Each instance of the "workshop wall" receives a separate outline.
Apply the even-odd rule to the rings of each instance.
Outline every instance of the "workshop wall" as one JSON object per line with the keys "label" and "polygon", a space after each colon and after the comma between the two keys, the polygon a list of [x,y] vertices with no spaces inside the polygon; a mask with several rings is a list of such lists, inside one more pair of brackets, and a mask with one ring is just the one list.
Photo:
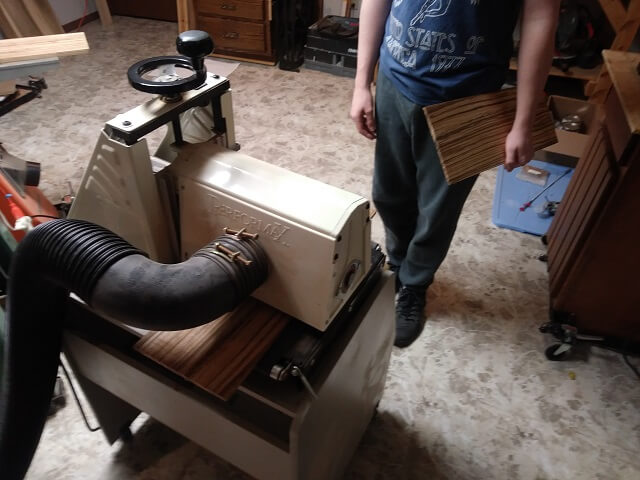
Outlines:
{"label": "workshop wall", "polygon": [[[80,19],[83,15],[85,7],[85,0],[48,0],[54,10],[61,24],[64,25],[70,22]],[[88,15],[97,11],[94,0],[89,0],[86,14]]]}
{"label": "workshop wall", "polygon": [[322,4],[322,12],[323,16],[334,15],[340,16],[359,17],[360,7],[362,0],[324,0]]}

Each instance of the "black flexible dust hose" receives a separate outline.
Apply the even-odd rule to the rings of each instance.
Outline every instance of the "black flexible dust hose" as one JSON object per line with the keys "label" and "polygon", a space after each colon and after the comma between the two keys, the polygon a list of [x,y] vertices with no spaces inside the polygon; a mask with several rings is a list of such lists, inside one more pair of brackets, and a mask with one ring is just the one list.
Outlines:
{"label": "black flexible dust hose", "polygon": [[[204,324],[233,309],[267,278],[267,258],[260,245],[253,240],[224,235],[199,251],[183,263],[172,265],[158,264],[115,234],[99,226],[79,220],[54,220],[38,226],[21,241],[13,257],[10,271],[6,306],[3,369],[0,397],[0,475],[3,480],[22,480],[26,474],[44,426],[56,377],[66,303],[70,291],[76,293],[98,314],[133,326],[154,330],[179,330]],[[219,249],[237,251],[246,262],[230,260]]]}

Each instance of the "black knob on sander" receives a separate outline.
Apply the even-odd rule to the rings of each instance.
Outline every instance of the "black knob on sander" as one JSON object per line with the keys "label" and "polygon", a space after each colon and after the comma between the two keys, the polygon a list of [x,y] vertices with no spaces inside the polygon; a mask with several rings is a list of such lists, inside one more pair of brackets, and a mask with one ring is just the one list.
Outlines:
{"label": "black knob on sander", "polygon": [[213,52],[214,44],[209,34],[203,31],[195,30],[190,30],[181,33],[176,40],[176,45],[178,53],[190,58],[195,71],[198,73],[204,69],[204,57]]}

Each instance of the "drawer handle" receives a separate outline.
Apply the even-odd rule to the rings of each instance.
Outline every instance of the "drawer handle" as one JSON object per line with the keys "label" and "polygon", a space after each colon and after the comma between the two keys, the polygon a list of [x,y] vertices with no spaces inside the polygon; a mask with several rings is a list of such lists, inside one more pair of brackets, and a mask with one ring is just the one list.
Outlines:
{"label": "drawer handle", "polygon": [[224,38],[229,39],[235,39],[239,37],[240,35],[239,33],[235,32],[228,32],[223,35]]}
{"label": "drawer handle", "polygon": [[235,4],[222,4],[220,9],[234,11],[238,8],[237,7]]}

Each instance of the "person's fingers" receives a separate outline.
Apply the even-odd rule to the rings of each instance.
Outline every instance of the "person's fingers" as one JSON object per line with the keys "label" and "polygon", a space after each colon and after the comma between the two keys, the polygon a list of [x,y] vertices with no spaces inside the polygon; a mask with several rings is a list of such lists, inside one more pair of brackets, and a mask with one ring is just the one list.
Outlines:
{"label": "person's fingers", "polygon": [[376,129],[375,119],[374,117],[373,110],[367,110],[369,111],[365,111],[365,117],[367,130],[368,130],[370,134],[375,135]]}
{"label": "person's fingers", "polygon": [[507,147],[505,153],[506,154],[505,159],[504,166],[507,171],[510,172],[518,165],[518,161],[516,159],[518,153],[516,149],[511,147]]}
{"label": "person's fingers", "polygon": [[368,119],[365,114],[356,115],[352,116],[352,120],[353,120],[359,133],[369,139],[375,139],[375,132],[371,131],[368,125]]}
{"label": "person's fingers", "polygon": [[358,132],[364,135],[363,130],[364,132],[364,121],[362,115],[358,112],[352,112],[350,116],[355,125]]}
{"label": "person's fingers", "polygon": [[371,140],[374,140],[376,137],[375,133],[368,130],[363,131],[365,132],[361,132],[365,137]]}
{"label": "person's fingers", "polygon": [[365,119],[363,118],[362,118],[358,126],[358,131],[364,136],[369,139],[374,139],[375,135],[369,129]]}

